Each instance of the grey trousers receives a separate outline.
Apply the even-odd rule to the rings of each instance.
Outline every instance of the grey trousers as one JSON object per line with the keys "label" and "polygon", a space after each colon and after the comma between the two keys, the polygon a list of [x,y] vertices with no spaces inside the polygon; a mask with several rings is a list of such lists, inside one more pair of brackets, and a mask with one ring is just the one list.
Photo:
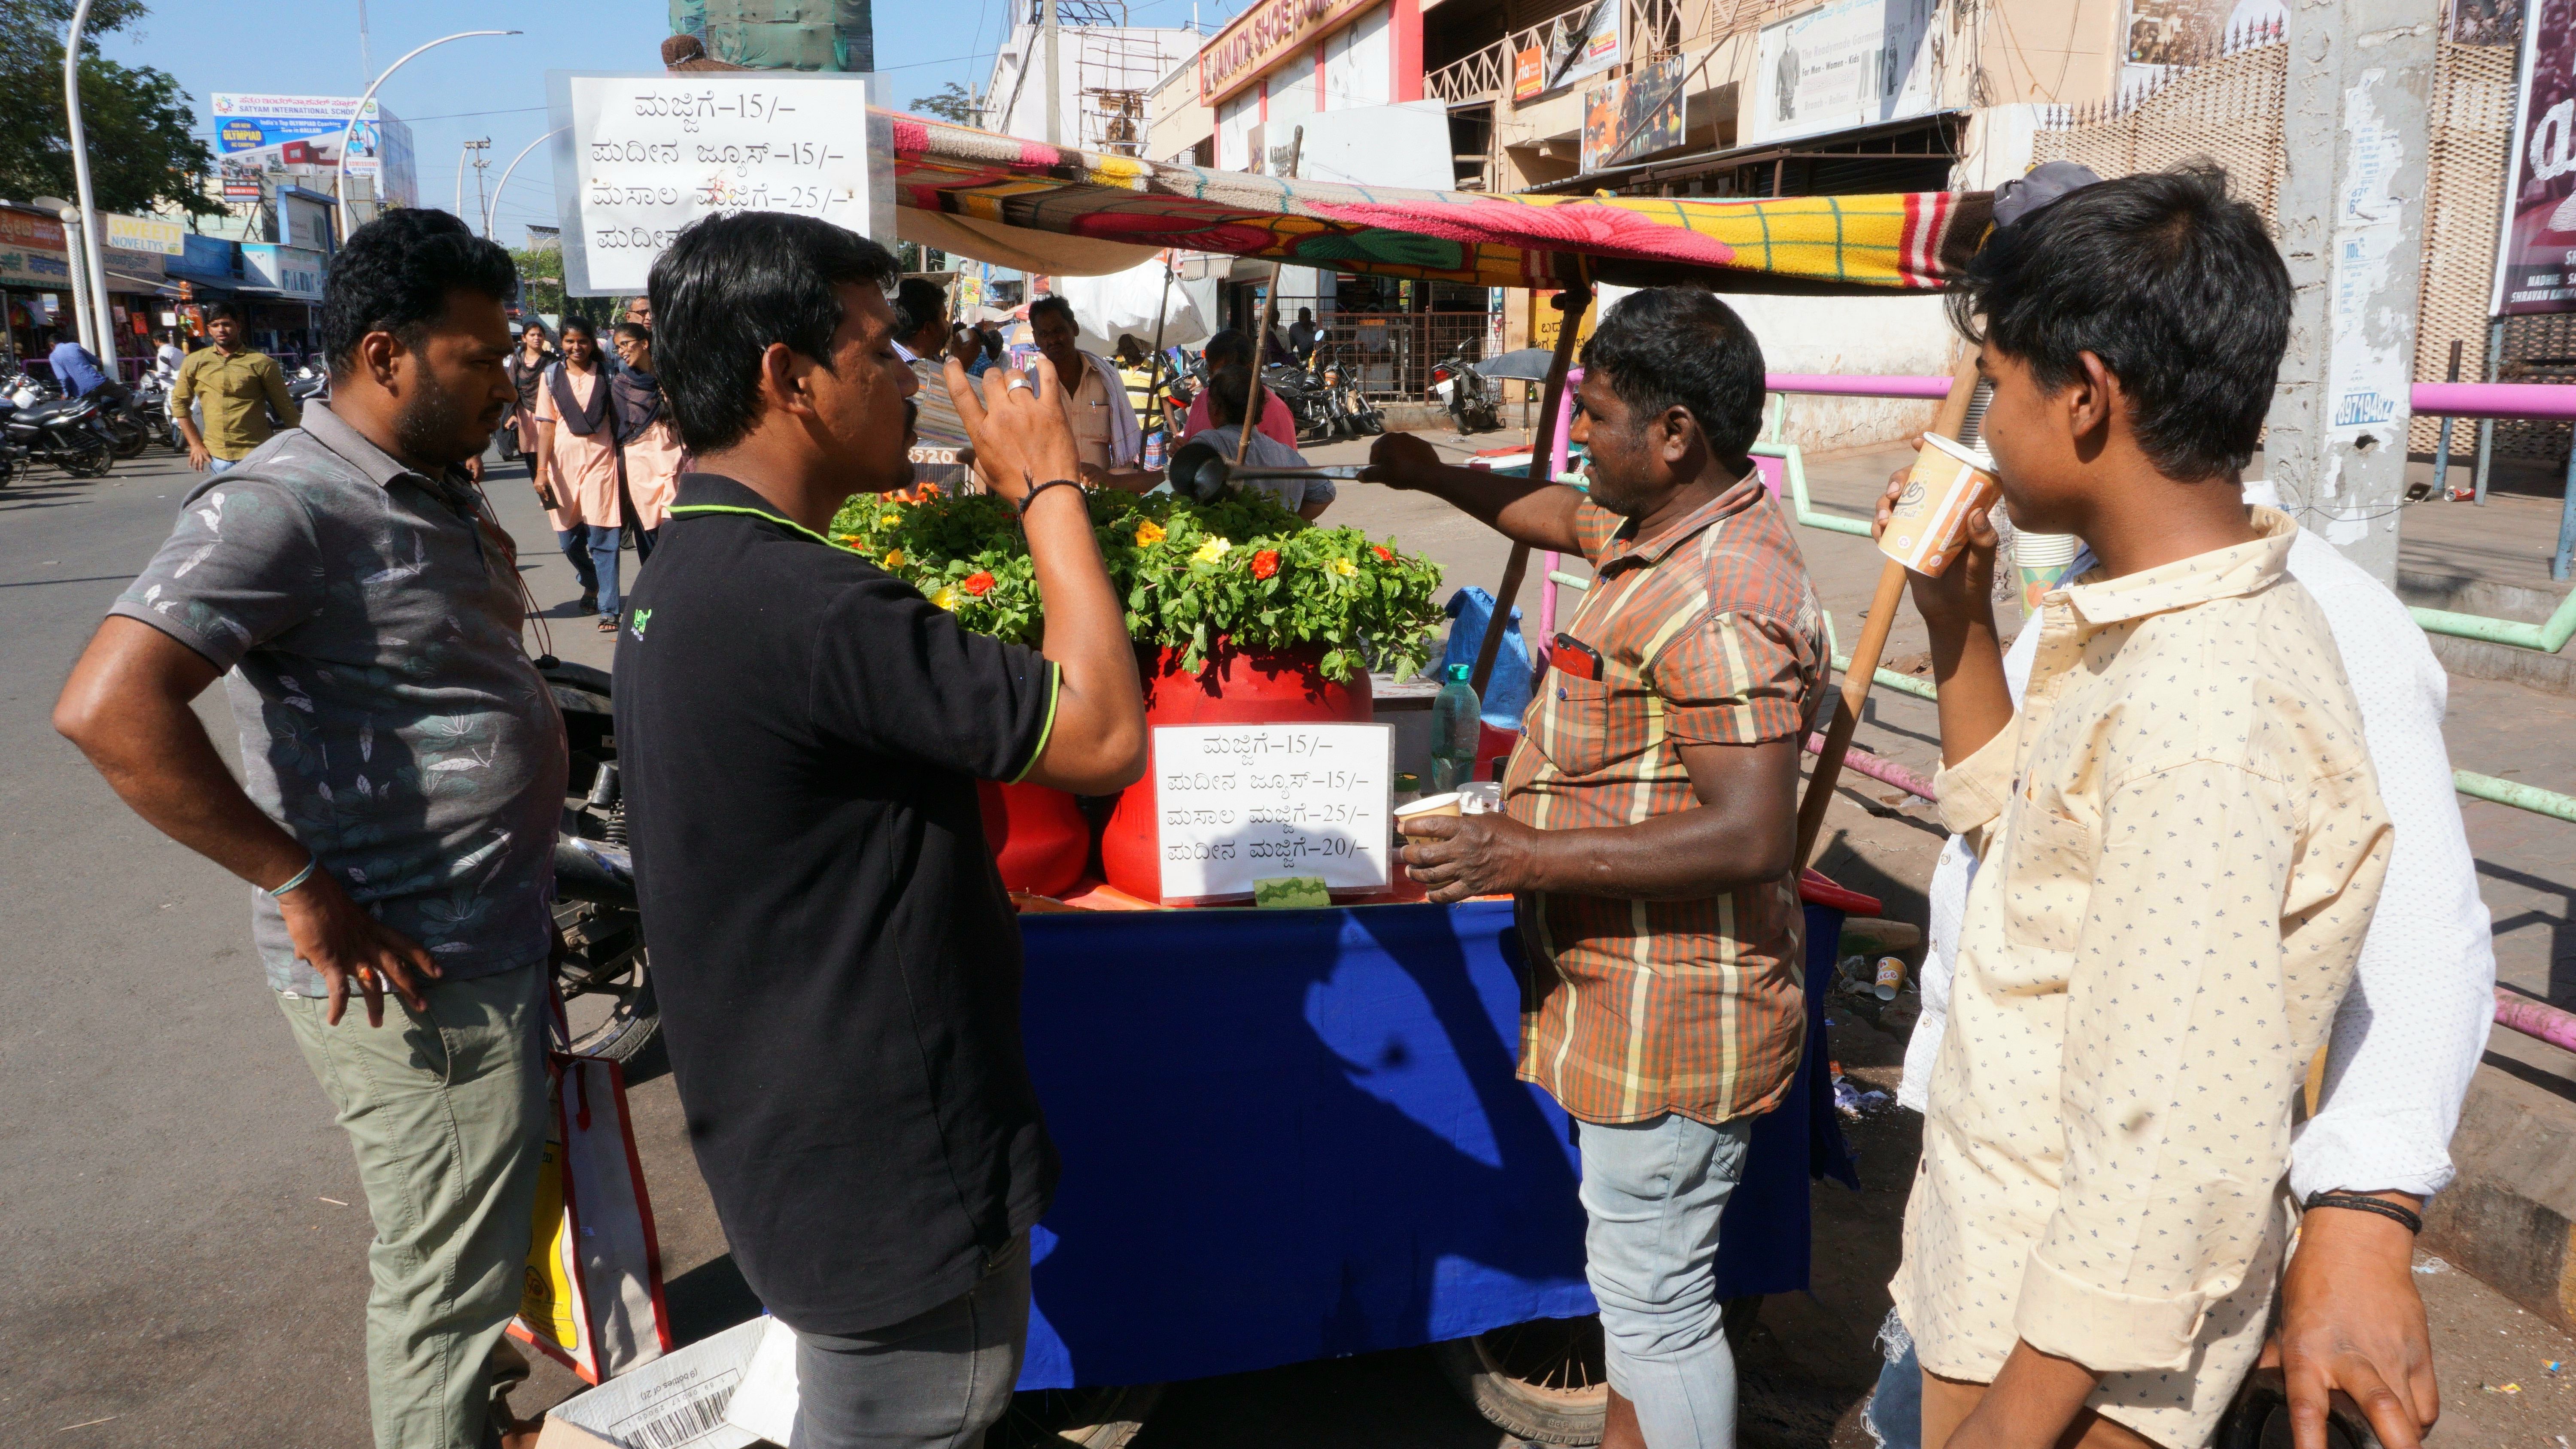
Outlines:
{"label": "grey trousers", "polygon": [[1028,1325],[1031,1293],[1029,1239],[1025,1232],[996,1257],[983,1278],[965,1294],[914,1318],[872,1333],[850,1337],[797,1333],[799,1402],[790,1449],[974,1449],[1007,1408],[1020,1371]]}
{"label": "grey trousers", "polygon": [[377,1449],[478,1449],[489,1441],[492,1356],[522,1298],[538,1161],[546,1129],[542,963],[489,976],[428,986],[425,1013],[414,1013],[388,992],[382,1027],[368,1027],[362,1003],[353,998],[338,1026],[325,1025],[323,999],[281,995],[280,1006],[351,1142],[376,1233],[368,1255],[373,1284],[366,1315],[368,1382]]}

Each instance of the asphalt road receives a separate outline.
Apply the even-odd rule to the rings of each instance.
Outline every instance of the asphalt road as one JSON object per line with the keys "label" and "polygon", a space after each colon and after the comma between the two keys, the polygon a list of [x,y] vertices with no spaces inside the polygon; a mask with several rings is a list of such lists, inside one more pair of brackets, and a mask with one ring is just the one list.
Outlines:
{"label": "asphalt road", "polygon": [[[194,476],[159,452],[88,485],[47,473],[0,491],[0,1010],[0,1445],[358,1445],[368,1442],[362,1340],[369,1226],[346,1144],[269,998],[247,940],[248,888],[141,824],[50,727],[47,714],[69,664],[105,609],[162,539]],[[1816,1291],[1772,1302],[1746,1354],[1746,1445],[1866,1444],[1849,1415],[1875,1366],[1868,1355],[1915,1136],[1910,1116],[1863,1126],[1865,1195],[1820,1189]],[[1508,1442],[1451,1396],[1422,1353],[1397,1353],[1174,1386],[1134,1449],[1265,1449],[1316,1444],[1491,1449]],[[2552,1444],[2576,1380],[2539,1369],[2572,1346],[2463,1274],[2426,1278],[2450,1412],[2439,1442]],[[691,1160],[669,1079],[652,1052],[636,1064],[632,1100],[679,1332],[693,1339],[758,1311],[730,1261]],[[1878,788],[1845,790],[1830,817],[1826,867],[1915,921],[1937,833],[1921,810]],[[2529,835],[2481,820],[2472,826],[2491,875],[2505,859],[2535,876],[2521,914],[2497,901],[2512,973],[2564,988],[2565,887],[2573,832]],[[1335,517],[1434,556],[1461,582],[1494,579],[1505,551],[1497,538],[1426,499],[1349,485]],[[496,470],[491,491],[561,657],[606,666],[610,641],[570,608],[576,589],[516,468]],[[2566,758],[2565,700],[2546,705],[2455,690],[2454,748],[2521,752],[2545,774]],[[1930,709],[1889,695],[1863,727],[1863,743],[1920,769],[1930,766]],[[1905,1022],[1837,1014],[1836,1054],[1866,1082],[1893,1071]],[[1809,559],[1832,608],[1855,617],[1873,562],[1818,538]],[[515,1403],[532,1414],[578,1387],[569,1374],[542,1363]],[[228,756],[236,734],[228,706],[211,691],[199,710]]]}

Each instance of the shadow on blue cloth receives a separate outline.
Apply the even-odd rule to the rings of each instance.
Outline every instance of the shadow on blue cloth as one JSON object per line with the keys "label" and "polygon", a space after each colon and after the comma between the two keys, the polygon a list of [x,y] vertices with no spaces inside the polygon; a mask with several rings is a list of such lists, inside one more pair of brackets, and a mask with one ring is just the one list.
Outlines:
{"label": "shadow on blue cloth", "polygon": [[[1056,1203],[1035,1235],[1035,1298],[1022,1389],[1179,1380],[1456,1338],[1528,1319],[1589,1314],[1575,1156],[1565,1115],[1542,1091],[1514,1079],[1521,991],[1509,903],[1331,909],[1025,915],[1028,967],[1023,1012],[1031,1068],[1066,1168]],[[1803,1289],[1808,1275],[1809,1074],[1805,1065],[1790,1103],[1756,1127],[1746,1182],[1728,1211],[1719,1274],[1728,1295]]]}

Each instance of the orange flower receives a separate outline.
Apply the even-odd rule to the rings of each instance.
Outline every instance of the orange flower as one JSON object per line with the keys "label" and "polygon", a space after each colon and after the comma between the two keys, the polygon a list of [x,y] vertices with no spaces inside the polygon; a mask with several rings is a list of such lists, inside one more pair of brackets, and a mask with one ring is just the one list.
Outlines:
{"label": "orange flower", "polygon": [[970,595],[981,597],[989,592],[996,584],[995,576],[990,571],[979,571],[962,581],[962,588]]}
{"label": "orange flower", "polygon": [[1381,561],[1391,563],[1395,562],[1395,555],[1389,548],[1382,546],[1372,546],[1374,552]]}
{"label": "orange flower", "polygon": [[1275,576],[1279,567],[1279,555],[1276,550],[1264,549],[1256,552],[1250,561],[1250,571],[1255,578],[1265,580]]}

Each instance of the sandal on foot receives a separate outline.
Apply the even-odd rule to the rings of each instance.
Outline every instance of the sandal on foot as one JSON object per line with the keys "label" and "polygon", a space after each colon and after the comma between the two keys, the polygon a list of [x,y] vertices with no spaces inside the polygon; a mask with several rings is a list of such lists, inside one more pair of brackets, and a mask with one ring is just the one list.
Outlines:
{"label": "sandal on foot", "polygon": [[597,624],[598,632],[614,634],[618,627],[618,621],[613,617],[602,617]]}

